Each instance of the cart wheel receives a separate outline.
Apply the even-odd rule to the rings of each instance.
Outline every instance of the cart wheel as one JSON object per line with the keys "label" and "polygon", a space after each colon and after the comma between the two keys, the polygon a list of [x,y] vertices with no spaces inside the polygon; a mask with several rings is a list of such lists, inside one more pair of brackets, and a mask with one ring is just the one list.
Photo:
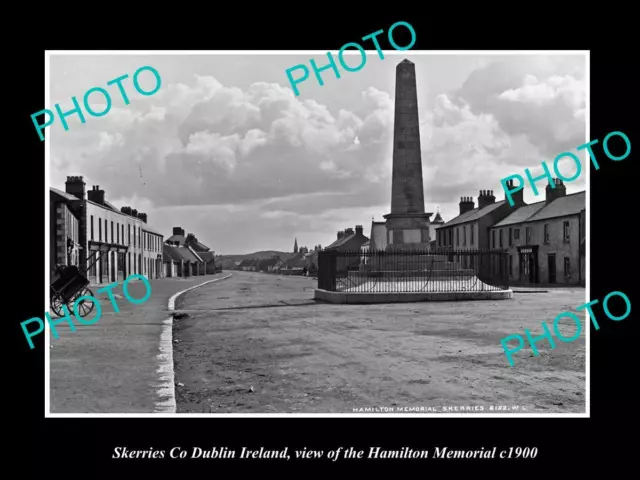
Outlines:
{"label": "cart wheel", "polygon": [[[94,308],[94,304],[91,300],[83,299],[79,304],[77,310],[80,317],[86,317]],[[85,287],[76,294],[70,301],[68,305],[69,310],[72,312],[72,308],[75,308],[75,300],[81,297],[86,296],[93,296],[93,292],[88,288]]]}
{"label": "cart wheel", "polygon": [[54,294],[51,299],[51,309],[57,316],[62,317],[64,314],[62,307],[65,303],[60,295]]}

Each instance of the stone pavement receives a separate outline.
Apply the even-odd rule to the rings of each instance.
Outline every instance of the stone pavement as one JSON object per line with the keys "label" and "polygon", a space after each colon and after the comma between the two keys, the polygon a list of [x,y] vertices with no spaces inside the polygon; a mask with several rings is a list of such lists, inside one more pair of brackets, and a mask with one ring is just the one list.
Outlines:
{"label": "stone pavement", "polygon": [[[76,331],[72,332],[67,322],[55,326],[60,338],[56,340],[50,334],[50,413],[154,413],[157,404],[163,401],[159,394],[158,355],[163,322],[169,316],[168,301],[173,294],[214,279],[229,276],[229,272],[185,278],[170,278],[151,280],[151,297],[140,305],[133,304],[125,298],[120,285],[112,291],[121,297],[115,299],[120,312],[115,312],[106,292],[98,294],[99,287],[90,287],[101,303],[102,316],[96,324],[84,325],[76,321]],[[129,294],[135,298],[142,298],[146,292],[143,282],[135,281],[128,285]],[[87,319],[93,319],[97,311],[95,307]]]}

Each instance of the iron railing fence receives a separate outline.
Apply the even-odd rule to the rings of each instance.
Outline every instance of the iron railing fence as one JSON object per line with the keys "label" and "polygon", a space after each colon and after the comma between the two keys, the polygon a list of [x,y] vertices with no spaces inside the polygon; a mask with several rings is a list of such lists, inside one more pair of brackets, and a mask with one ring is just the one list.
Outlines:
{"label": "iron railing fence", "polygon": [[336,292],[365,293],[408,293],[431,292],[475,292],[505,290],[509,288],[508,265],[508,254],[506,250],[454,250],[439,249],[406,251],[398,250],[372,251],[346,251],[326,250],[318,253],[318,289]]}

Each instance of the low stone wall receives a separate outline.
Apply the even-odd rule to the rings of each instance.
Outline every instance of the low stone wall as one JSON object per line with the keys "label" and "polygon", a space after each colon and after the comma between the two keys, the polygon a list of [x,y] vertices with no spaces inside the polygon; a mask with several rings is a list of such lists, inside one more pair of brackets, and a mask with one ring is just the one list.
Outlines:
{"label": "low stone wall", "polygon": [[513,290],[505,290],[474,292],[427,292],[405,293],[361,293],[331,292],[320,289],[315,289],[314,294],[314,299],[335,304],[363,304],[386,303],[409,303],[429,301],[463,301],[486,300],[507,300],[513,298]]}

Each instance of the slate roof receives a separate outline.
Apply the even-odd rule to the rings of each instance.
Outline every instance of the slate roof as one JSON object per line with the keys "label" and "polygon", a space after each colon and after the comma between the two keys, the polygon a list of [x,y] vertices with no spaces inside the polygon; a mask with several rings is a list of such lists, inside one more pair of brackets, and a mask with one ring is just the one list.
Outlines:
{"label": "slate roof", "polygon": [[544,220],[569,215],[579,214],[585,208],[586,202],[586,191],[565,195],[554,200],[544,208],[527,220],[532,221]]}
{"label": "slate roof", "polygon": [[163,254],[165,257],[177,262],[184,261],[190,263],[197,263],[201,262],[201,259],[191,251],[188,247],[176,246],[169,245],[163,244]]}
{"label": "slate roof", "polygon": [[521,207],[493,227],[500,227],[527,222],[540,221],[570,215],[578,214],[585,209],[586,195],[586,191],[576,193],[567,195],[555,199],[548,204],[544,201]]}
{"label": "slate roof", "polygon": [[477,208],[477,207],[458,216],[446,223],[440,228],[445,227],[462,224],[468,222],[479,220],[487,214],[498,208],[507,202],[503,200],[486,206],[481,209]]}
{"label": "slate roof", "polygon": [[494,227],[501,227],[520,223],[524,222],[533,215],[542,209],[545,205],[545,201],[542,201],[527,205],[522,206],[509,215],[501,221],[494,225]]}
{"label": "slate roof", "polygon": [[436,216],[432,222],[430,222],[436,224],[440,223],[444,223],[444,221],[441,216],[440,213],[441,212],[437,212]]}
{"label": "slate roof", "polygon": [[195,250],[199,252],[206,252],[210,251],[210,248],[198,241],[192,241],[191,243],[190,241],[190,246]]}
{"label": "slate roof", "polygon": [[179,245],[184,245],[186,240],[185,236],[181,235],[173,235],[167,239],[166,238],[166,242],[179,242]]}
{"label": "slate roof", "polygon": [[79,200],[78,198],[73,195],[67,193],[52,187],[50,187],[50,191],[60,196],[69,201],[75,201]]}
{"label": "slate roof", "polygon": [[325,248],[328,249],[335,248],[340,246],[344,244],[349,240],[355,236],[355,233],[351,234],[345,235],[344,236],[338,239],[328,246]]}
{"label": "slate roof", "polygon": [[177,262],[181,262],[182,258],[178,252],[176,251],[178,247],[163,244],[163,254],[164,260],[169,260]]}
{"label": "slate roof", "polygon": [[[355,232],[351,234],[345,234],[342,238],[338,239],[324,249],[330,249],[339,247],[345,244],[358,235]],[[369,238],[363,235],[362,237],[367,240],[369,240]]]}

